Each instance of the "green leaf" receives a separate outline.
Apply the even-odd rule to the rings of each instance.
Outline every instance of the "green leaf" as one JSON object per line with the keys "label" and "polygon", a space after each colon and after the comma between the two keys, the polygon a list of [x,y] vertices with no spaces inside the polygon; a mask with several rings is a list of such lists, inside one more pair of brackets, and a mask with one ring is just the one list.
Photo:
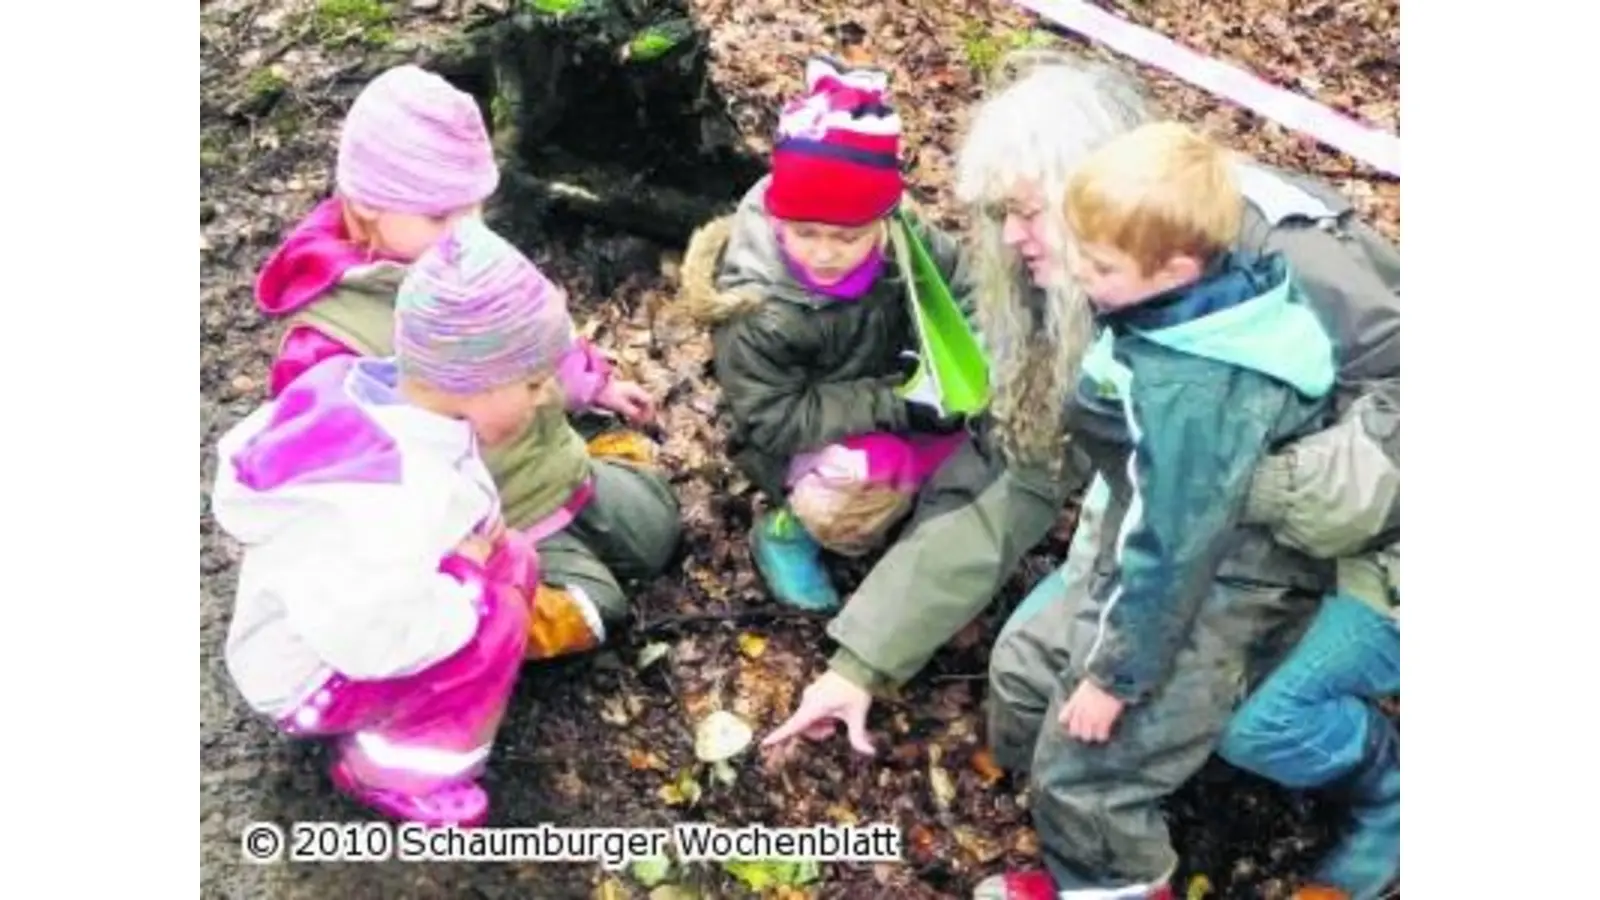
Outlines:
{"label": "green leaf", "polygon": [[632,61],[647,62],[659,59],[693,34],[693,25],[688,19],[676,19],[653,25],[639,32],[628,44],[625,51],[625,58]]}
{"label": "green leaf", "polygon": [[667,804],[673,806],[694,806],[700,798],[702,791],[692,768],[684,768],[675,782],[663,785],[658,791],[658,796]]}
{"label": "green leaf", "polygon": [[731,860],[721,863],[722,867],[752,891],[760,891],[779,886],[798,886],[818,880],[821,875],[821,866],[816,860],[806,859],[799,860],[762,859],[758,860]]}
{"label": "green leaf", "polygon": [[654,887],[668,878],[672,870],[672,862],[670,858],[665,856],[657,856],[634,861],[630,867],[630,874],[645,887]]}

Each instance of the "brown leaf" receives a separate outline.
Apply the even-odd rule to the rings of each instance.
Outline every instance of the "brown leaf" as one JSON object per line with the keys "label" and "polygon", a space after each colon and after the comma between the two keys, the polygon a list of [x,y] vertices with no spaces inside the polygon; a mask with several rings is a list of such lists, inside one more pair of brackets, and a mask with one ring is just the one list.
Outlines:
{"label": "brown leaf", "polygon": [[670,768],[656,753],[637,749],[629,749],[626,754],[630,768],[637,771],[644,770],[666,771]]}
{"label": "brown leaf", "polygon": [[986,865],[1004,854],[1004,848],[996,841],[984,836],[970,826],[956,826],[950,832],[959,846],[973,856],[978,863]]}
{"label": "brown leaf", "polygon": [[905,765],[913,764],[923,755],[923,747],[918,742],[908,741],[896,744],[890,752],[890,758],[895,762]]}
{"label": "brown leaf", "polygon": [[854,825],[859,822],[859,818],[856,813],[847,807],[839,804],[835,804],[828,807],[826,812],[828,816],[836,822],[846,825]]}
{"label": "brown leaf", "polygon": [[977,774],[985,787],[992,787],[1004,777],[1004,771],[995,761],[991,751],[987,748],[981,748],[973,754],[970,760],[971,767]]}
{"label": "brown leaf", "polygon": [[631,718],[624,697],[612,696],[605,701],[600,712],[600,716],[603,721],[619,727],[627,725]]}

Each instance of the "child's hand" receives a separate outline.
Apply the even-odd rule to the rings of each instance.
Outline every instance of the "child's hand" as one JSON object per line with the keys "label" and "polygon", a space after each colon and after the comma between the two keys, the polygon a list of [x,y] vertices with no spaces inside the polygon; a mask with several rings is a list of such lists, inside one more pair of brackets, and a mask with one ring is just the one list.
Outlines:
{"label": "child's hand", "polygon": [[1124,702],[1105,691],[1086,677],[1079,684],[1060,712],[1058,720],[1071,737],[1090,743],[1102,743],[1108,740],[1115,723],[1125,707]]}
{"label": "child's hand", "polygon": [[641,424],[652,419],[655,411],[654,400],[644,388],[635,382],[612,379],[596,398],[596,405],[617,412],[634,424]]}

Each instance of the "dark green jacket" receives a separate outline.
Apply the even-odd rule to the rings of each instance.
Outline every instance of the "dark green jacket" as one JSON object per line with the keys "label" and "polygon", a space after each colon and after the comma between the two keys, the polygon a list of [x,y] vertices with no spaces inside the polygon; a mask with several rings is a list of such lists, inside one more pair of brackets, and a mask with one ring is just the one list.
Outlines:
{"label": "dark green jacket", "polygon": [[1104,328],[1083,364],[1084,379],[1119,399],[1133,441],[1124,462],[1134,491],[1115,546],[1116,577],[1108,582],[1094,642],[1083,663],[1090,678],[1128,703],[1144,700],[1161,685],[1211,590],[1217,570],[1239,536],[1239,521],[1255,469],[1270,449],[1323,427],[1336,374],[1333,344],[1280,256],[1250,257],[1229,254],[1196,284],[1101,318]]}
{"label": "dark green jacket", "polygon": [[[763,179],[747,193],[734,215],[702,228],[691,241],[683,266],[684,297],[692,314],[712,330],[716,376],[732,420],[728,450],[731,459],[771,498],[784,496],[784,477],[791,457],[856,434],[907,431],[906,404],[894,391],[906,378],[908,359],[916,353],[916,339],[905,283],[891,247],[885,244],[886,266],[872,290],[857,300],[840,300],[810,293],[793,278],[784,263],[762,200],[769,179]],[[955,240],[908,218],[958,297]]]}

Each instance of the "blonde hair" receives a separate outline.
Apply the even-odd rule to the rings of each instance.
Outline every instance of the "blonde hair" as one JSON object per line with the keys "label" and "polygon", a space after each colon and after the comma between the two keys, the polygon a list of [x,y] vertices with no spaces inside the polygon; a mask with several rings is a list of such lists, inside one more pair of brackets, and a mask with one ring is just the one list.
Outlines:
{"label": "blonde hair", "polygon": [[345,229],[349,237],[350,243],[359,248],[370,256],[376,256],[382,252],[382,245],[375,220],[362,215],[355,207],[354,203],[342,195],[336,195]]}
{"label": "blonde hair", "polygon": [[1140,267],[1140,275],[1148,276],[1176,257],[1185,256],[1205,262],[1231,245],[1239,231],[1244,203],[1224,149],[1191,128],[1178,122],[1165,121],[1146,124],[1105,144],[1084,161],[1067,184],[1063,205],[1068,226],[1077,242],[1107,246],[1128,255]]}
{"label": "blonde hair", "polygon": [[1065,259],[1067,238],[1061,206],[1068,177],[1097,146],[1153,118],[1155,113],[1135,81],[1114,68],[1056,52],[1025,51],[1004,57],[997,69],[1001,76],[991,95],[977,107],[957,159],[955,193],[968,208],[977,323],[990,357],[993,394],[990,409],[996,442],[1008,460],[1057,466],[1064,457],[1063,410],[1072,391],[1084,351],[1093,337],[1092,308],[1082,290],[1070,277],[1047,288],[1036,288],[1028,281],[1019,255],[1003,241],[1003,204],[1025,185],[1039,190],[1044,242],[1053,259]]}

